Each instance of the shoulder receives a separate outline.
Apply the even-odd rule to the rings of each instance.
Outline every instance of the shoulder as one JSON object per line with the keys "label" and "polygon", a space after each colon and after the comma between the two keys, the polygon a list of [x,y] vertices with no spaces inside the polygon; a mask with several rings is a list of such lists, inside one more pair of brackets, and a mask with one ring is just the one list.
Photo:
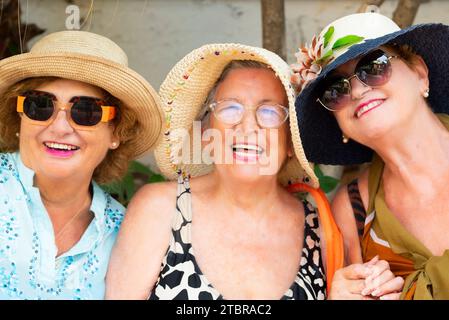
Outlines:
{"label": "shoulder", "polygon": [[176,205],[177,187],[177,182],[160,182],[158,183],[154,183],[148,184],[140,188],[131,200],[127,210],[125,220],[136,220],[149,222],[156,219],[161,222],[170,222]]}
{"label": "shoulder", "polygon": [[107,274],[106,297],[112,299],[147,298],[159,275],[162,262],[169,246],[173,219],[176,206],[177,182],[150,183],[139,189],[129,204],[112,253]]}
{"label": "shoulder", "polygon": [[[169,237],[176,206],[176,182],[163,182],[161,183],[154,183],[146,185],[139,189],[128,205],[118,236],[117,242],[122,249],[128,251],[132,247],[137,254],[139,246],[150,247],[154,250],[159,250],[157,248],[165,248],[169,240]],[[148,249],[141,249],[145,251]]]}
{"label": "shoulder", "polygon": [[176,199],[177,191],[177,182],[174,181],[170,182],[162,182],[147,184],[140,188],[131,200],[129,208],[134,210],[139,208],[143,209],[148,208],[163,208],[167,206],[173,206]]}

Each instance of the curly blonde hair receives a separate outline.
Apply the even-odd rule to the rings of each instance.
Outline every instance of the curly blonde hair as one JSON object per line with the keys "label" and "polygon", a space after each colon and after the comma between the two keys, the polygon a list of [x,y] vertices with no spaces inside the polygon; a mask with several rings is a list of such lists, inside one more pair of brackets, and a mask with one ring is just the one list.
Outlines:
{"label": "curly blonde hair", "polygon": [[[120,141],[120,146],[116,149],[108,151],[102,162],[98,165],[93,174],[93,178],[97,183],[104,184],[116,181],[123,177],[127,171],[129,163],[133,158],[133,150],[125,143],[135,137],[138,132],[135,125],[138,120],[138,114],[131,108],[126,105],[103,89],[99,88],[104,93],[104,99],[111,105],[118,107],[118,114],[112,123],[115,127],[114,134]],[[17,96],[44,84],[60,79],[56,77],[38,77],[23,80],[13,85],[0,95],[0,152],[15,152],[19,150],[19,141],[17,134],[20,130],[20,117],[16,110],[16,106]]]}

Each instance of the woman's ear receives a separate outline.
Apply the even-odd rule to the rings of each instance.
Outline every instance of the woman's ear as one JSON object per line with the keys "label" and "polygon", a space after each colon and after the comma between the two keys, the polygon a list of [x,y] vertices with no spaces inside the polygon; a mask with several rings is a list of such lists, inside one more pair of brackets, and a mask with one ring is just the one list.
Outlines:
{"label": "woman's ear", "polygon": [[113,150],[118,148],[120,145],[120,140],[121,140],[119,136],[115,130],[115,125],[111,134],[111,142],[109,148]]}
{"label": "woman's ear", "polygon": [[429,88],[429,75],[428,77],[429,72],[428,68],[423,58],[419,55],[415,55],[412,62],[413,64],[413,69],[417,74],[419,78],[419,80],[422,84],[422,88],[420,88],[422,92],[423,92]]}
{"label": "woman's ear", "polygon": [[110,149],[114,150],[118,148],[120,144],[120,141],[117,139],[115,139],[111,142]]}

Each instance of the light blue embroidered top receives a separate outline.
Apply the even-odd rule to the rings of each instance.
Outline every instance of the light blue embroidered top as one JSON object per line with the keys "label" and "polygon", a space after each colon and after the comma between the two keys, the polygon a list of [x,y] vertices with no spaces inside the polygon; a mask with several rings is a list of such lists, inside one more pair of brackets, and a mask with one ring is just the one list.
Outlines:
{"label": "light blue embroidered top", "polygon": [[94,218],[79,241],[70,250],[56,258],[57,250],[55,243],[53,226],[41,199],[39,191],[33,184],[34,172],[23,164],[18,153],[0,153],[0,299],[103,299],[105,288],[105,276],[112,247],[125,212],[123,206],[102,190],[97,184],[93,182],[93,197],[90,210],[94,213]]}

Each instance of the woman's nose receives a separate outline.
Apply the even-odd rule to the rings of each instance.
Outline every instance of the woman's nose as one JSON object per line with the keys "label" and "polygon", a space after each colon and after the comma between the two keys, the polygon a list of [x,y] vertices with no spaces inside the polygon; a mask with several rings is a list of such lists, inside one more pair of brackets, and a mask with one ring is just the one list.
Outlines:
{"label": "woman's nose", "polygon": [[73,128],[69,122],[68,119],[68,115],[67,113],[71,111],[66,109],[65,110],[61,109],[58,109],[53,121],[50,123],[49,128],[50,129],[55,133],[60,135],[72,133],[73,132]]}
{"label": "woman's nose", "polygon": [[248,135],[254,132],[257,132],[260,128],[257,121],[255,110],[253,110],[245,109],[245,110],[241,123],[238,125],[242,131],[245,135]]}
{"label": "woman's nose", "polygon": [[352,100],[358,100],[362,98],[367,92],[371,90],[371,87],[365,84],[356,76],[355,76],[350,80],[351,90],[351,96]]}

